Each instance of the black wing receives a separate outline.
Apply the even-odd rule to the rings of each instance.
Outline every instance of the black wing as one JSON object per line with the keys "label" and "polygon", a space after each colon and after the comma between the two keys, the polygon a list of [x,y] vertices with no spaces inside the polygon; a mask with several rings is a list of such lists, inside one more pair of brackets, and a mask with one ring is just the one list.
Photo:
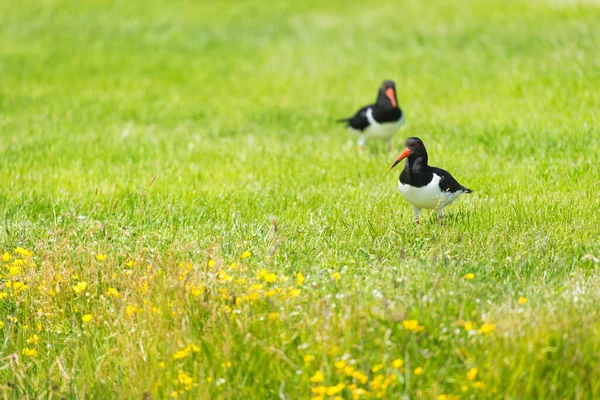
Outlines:
{"label": "black wing", "polygon": [[336,122],[347,122],[347,127],[355,129],[356,130],[363,131],[371,124],[367,118],[367,110],[374,106],[370,105],[364,107],[357,111],[355,115],[349,118],[340,119]]}
{"label": "black wing", "polygon": [[471,190],[459,184],[456,180],[450,173],[445,170],[435,167],[431,167],[432,172],[437,175],[441,177],[439,184],[441,190],[453,193],[459,191],[463,191],[466,193],[471,193]]}

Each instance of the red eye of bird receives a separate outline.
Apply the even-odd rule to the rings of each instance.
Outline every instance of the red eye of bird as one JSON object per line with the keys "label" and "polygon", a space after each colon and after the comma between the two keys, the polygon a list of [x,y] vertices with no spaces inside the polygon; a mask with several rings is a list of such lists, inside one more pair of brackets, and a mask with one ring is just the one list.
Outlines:
{"label": "red eye of bird", "polygon": [[417,141],[415,144],[415,147],[418,147],[419,145],[419,144]]}

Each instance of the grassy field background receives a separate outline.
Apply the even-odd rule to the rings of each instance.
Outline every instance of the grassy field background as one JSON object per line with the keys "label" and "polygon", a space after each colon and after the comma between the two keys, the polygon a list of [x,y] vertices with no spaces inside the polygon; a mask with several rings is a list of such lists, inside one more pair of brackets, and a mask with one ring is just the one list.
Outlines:
{"label": "grassy field background", "polygon": [[[335,399],[379,398],[434,399],[591,399],[600,397],[599,161],[600,5],[597,1],[357,1],[332,2],[198,1],[7,1],[0,2],[0,256],[0,391],[5,398],[170,398]],[[429,212],[415,228],[410,206],[395,189],[399,171],[386,172],[408,135],[423,138],[433,165],[446,168],[474,192],[448,207],[443,227]],[[373,100],[382,80],[395,79],[407,122],[395,138],[393,155],[376,142],[359,158],[353,137],[332,121]]]}

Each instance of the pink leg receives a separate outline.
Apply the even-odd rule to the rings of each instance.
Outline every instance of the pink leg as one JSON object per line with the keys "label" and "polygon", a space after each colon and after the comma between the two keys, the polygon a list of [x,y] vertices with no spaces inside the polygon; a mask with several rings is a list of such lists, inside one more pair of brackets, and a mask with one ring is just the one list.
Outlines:
{"label": "pink leg", "polygon": [[420,224],[419,216],[420,216],[421,209],[414,206],[413,207],[413,213],[416,226]]}

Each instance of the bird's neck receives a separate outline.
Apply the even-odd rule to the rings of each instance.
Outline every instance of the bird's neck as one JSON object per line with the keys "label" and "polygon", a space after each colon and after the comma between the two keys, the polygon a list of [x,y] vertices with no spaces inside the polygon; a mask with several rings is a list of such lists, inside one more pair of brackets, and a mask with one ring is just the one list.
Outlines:
{"label": "bird's neck", "polygon": [[426,170],[428,166],[428,157],[426,153],[425,155],[421,155],[413,157],[408,157],[405,165],[405,169],[412,173],[418,173]]}
{"label": "bird's neck", "polygon": [[392,110],[395,108],[392,104],[389,99],[385,94],[386,93],[379,93],[376,103],[376,106],[382,110]]}
{"label": "bird's neck", "polygon": [[408,157],[404,168],[411,180],[411,181],[418,182],[427,177],[428,169],[428,158],[426,154],[412,157]]}
{"label": "bird's neck", "polygon": [[425,186],[432,180],[432,173],[431,169],[428,165],[427,153],[423,154],[415,155],[407,157],[405,165],[399,179],[401,183],[419,187]]}

